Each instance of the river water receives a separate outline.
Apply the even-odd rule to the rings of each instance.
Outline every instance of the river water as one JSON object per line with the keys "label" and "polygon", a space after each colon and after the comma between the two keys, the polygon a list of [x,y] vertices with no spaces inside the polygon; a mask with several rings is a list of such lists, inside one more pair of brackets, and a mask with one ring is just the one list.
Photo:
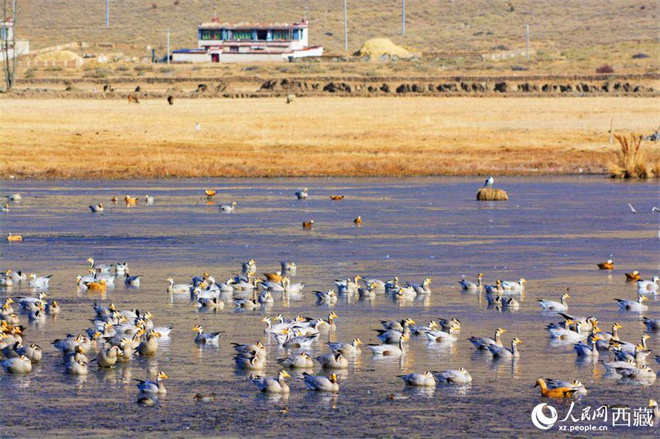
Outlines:
{"label": "river water", "polygon": [[[44,360],[26,377],[0,373],[2,436],[69,435],[133,435],[151,431],[177,435],[338,436],[526,436],[540,432],[531,422],[530,412],[541,401],[555,406],[563,419],[571,403],[544,400],[533,386],[539,377],[582,381],[590,392],[577,400],[572,414],[604,405],[646,406],[650,397],[659,398],[657,382],[648,387],[606,378],[602,361],[578,362],[571,344],[554,346],[543,327],[562,318],[541,312],[537,298],[557,300],[570,287],[569,314],[598,317],[602,329],[609,331],[613,322],[622,323],[621,339],[637,343],[645,330],[641,316],[660,318],[660,304],[651,297],[647,313],[620,312],[614,298],[636,299],[635,286],[625,282],[624,272],[639,270],[648,279],[660,273],[659,216],[650,209],[659,204],[657,183],[612,181],[601,177],[561,177],[553,178],[498,178],[496,184],[509,192],[510,202],[477,202],[474,195],[482,182],[479,178],[96,181],[2,181],[2,194],[20,193],[23,198],[0,216],[0,232],[24,234],[24,243],[0,244],[0,268],[53,275],[48,295],[62,305],[61,315],[36,326],[27,324],[25,340],[44,347]],[[429,344],[424,337],[413,337],[402,360],[375,360],[367,348],[340,378],[340,393],[334,396],[312,393],[294,376],[288,398],[266,397],[233,364],[231,343],[265,342],[268,349],[267,376],[279,371],[276,359],[286,354],[264,331],[263,316],[270,315],[326,317],[332,309],[338,316],[335,330],[323,332],[311,351],[313,357],[330,351],[324,342],[360,340],[375,344],[379,321],[411,317],[418,323],[456,316],[463,324],[457,343]],[[86,378],[65,376],[59,353],[49,344],[54,340],[89,327],[94,301],[153,312],[155,326],[172,326],[171,340],[162,342],[155,359],[134,358],[130,364],[99,373],[93,362]],[[305,282],[304,298],[286,301],[277,295],[274,305],[257,311],[234,312],[231,302],[218,313],[201,313],[187,300],[173,299],[166,291],[168,275],[181,284],[206,271],[222,281],[240,271],[240,263],[254,258],[260,273],[277,271],[281,260],[295,260],[299,269],[293,282]],[[430,276],[432,295],[402,304],[379,294],[373,301],[341,300],[334,306],[317,305],[312,291],[331,288],[334,280],[355,275],[420,283]],[[140,289],[126,289],[121,281],[104,296],[76,290],[75,275],[85,275],[89,256],[101,263],[129,262],[132,274],[143,275]],[[517,313],[488,309],[484,294],[464,294],[457,283],[463,275],[471,280],[481,271],[485,281],[528,279]],[[441,386],[428,392],[405,389],[397,374],[466,367],[474,379],[471,387]],[[515,336],[523,340],[519,361],[493,361],[488,354],[477,353],[466,338],[491,335],[497,327],[505,328],[505,345]],[[138,406],[135,382],[160,369],[166,372],[168,393],[153,407]],[[194,344],[192,327],[201,323],[208,331],[223,331],[219,345],[200,348]],[[653,435],[649,428],[613,427],[609,418],[609,434]],[[26,285],[0,290],[0,298],[33,295]],[[217,393],[214,402],[196,403],[192,398],[197,393]],[[220,214],[217,204],[238,202],[234,214]],[[139,205],[127,208],[121,200],[126,194],[141,197]],[[214,205],[208,204],[202,192],[206,187],[218,190]],[[310,198],[299,202],[293,194],[300,187],[309,187]],[[613,258],[615,271],[598,270],[595,264]],[[101,201],[106,206],[104,214],[92,214],[87,206]],[[660,351],[660,335],[652,332],[648,348]],[[302,230],[301,221],[315,220],[313,230]],[[142,202],[146,193],[156,198],[152,206]],[[330,201],[330,195],[345,195],[343,201]],[[361,227],[352,224],[359,214],[364,219]],[[639,213],[632,214],[627,204],[632,203]]]}

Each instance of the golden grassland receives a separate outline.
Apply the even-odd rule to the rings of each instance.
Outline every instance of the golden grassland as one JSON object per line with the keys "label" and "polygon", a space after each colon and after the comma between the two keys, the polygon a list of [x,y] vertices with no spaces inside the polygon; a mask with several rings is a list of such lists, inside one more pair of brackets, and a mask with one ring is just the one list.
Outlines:
{"label": "golden grassland", "polygon": [[[144,100],[138,105],[116,100],[37,99],[0,101],[0,177],[35,178],[139,178],[189,177],[359,176],[405,176],[503,174],[526,175],[584,173],[604,173],[619,147],[608,143],[608,129],[613,118],[615,132],[649,133],[657,129],[657,98],[391,98],[300,98],[288,106],[283,98],[198,100],[180,99],[171,107],[163,100]],[[656,164],[660,156],[660,146],[646,141],[646,159]]]}
{"label": "golden grassland", "polygon": [[[314,74],[339,76],[348,74],[389,75],[457,74],[510,71],[513,66],[528,68],[530,73],[561,74],[594,73],[597,66],[612,65],[617,73],[645,73],[658,71],[657,57],[660,46],[657,29],[657,18],[660,13],[660,2],[649,0],[584,0],[558,3],[554,0],[511,0],[494,2],[490,0],[418,0],[407,3],[407,23],[405,36],[401,35],[401,2],[385,2],[381,0],[362,0],[348,3],[349,42],[348,51],[344,52],[342,3],[335,0],[280,0],[273,2],[258,0],[228,0],[218,3],[218,17],[221,22],[292,22],[302,18],[304,7],[310,22],[310,44],[324,46],[327,54],[342,55],[355,53],[367,39],[383,37],[423,55],[423,62],[358,63],[354,62],[256,65],[250,67],[252,74]],[[105,28],[105,1],[86,2],[82,8],[80,0],[60,0],[56,2],[27,0],[18,2],[17,38],[30,40],[32,50],[75,42],[89,42],[90,47],[80,52],[106,55],[112,60],[114,54],[135,57],[150,57],[152,47],[161,58],[166,52],[166,30],[170,29],[172,49],[197,47],[196,30],[199,22],[209,22],[213,15],[213,0],[133,0],[111,1],[111,27]],[[496,61],[476,61],[463,58],[435,59],[432,54],[443,52],[474,52],[484,54],[525,48],[525,27],[528,23],[531,30],[531,48],[534,53],[531,62],[518,58]],[[99,66],[91,63],[84,74],[96,77],[141,75],[149,78],[154,73],[111,63]],[[198,70],[185,69],[192,75],[241,75],[245,66],[200,66]],[[37,78],[67,74],[54,72],[52,67],[30,69],[29,75]],[[113,43],[116,48],[98,47],[98,43]],[[632,59],[638,53],[646,53],[650,58]],[[157,73],[176,75],[168,66],[166,71]]]}

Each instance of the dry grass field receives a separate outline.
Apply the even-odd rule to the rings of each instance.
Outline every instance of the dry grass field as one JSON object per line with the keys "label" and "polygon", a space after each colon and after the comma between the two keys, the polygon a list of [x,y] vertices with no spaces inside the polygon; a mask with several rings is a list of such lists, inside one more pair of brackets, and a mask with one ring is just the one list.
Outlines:
{"label": "dry grass field", "polygon": [[[161,100],[129,105],[125,101],[69,100],[3,100],[0,115],[0,177],[35,178],[95,178],[182,177],[369,176],[512,174],[525,175],[575,173],[605,173],[609,161],[614,161],[618,144],[608,144],[608,129],[612,118],[616,133],[650,133],[658,127],[657,98],[566,98],[560,99],[510,98],[301,98],[289,106],[282,99],[179,100],[171,107]],[[660,146],[645,141],[648,161],[656,163],[660,157]]]}
{"label": "dry grass field", "polygon": [[[529,69],[529,73],[561,74],[594,73],[596,66],[612,65],[617,73],[636,73],[657,72],[660,41],[657,30],[660,2],[649,0],[586,0],[557,2],[553,0],[511,0],[505,1],[475,0],[419,0],[407,2],[407,25],[405,37],[401,35],[401,1],[361,0],[349,2],[349,54],[355,52],[368,38],[385,37],[416,52],[430,55],[414,62],[263,64],[250,67],[250,74],[344,75],[349,74],[378,75],[494,73],[520,67]],[[29,40],[33,49],[75,42],[88,42],[90,46],[86,53],[149,58],[153,47],[159,56],[165,56],[167,28],[171,31],[172,49],[196,47],[196,24],[212,18],[214,0],[133,0],[111,1],[111,28],[105,28],[105,1],[81,2],[77,0],[39,1],[19,1],[18,37]],[[344,55],[342,2],[334,0],[280,0],[273,2],[254,0],[229,0],[217,2],[219,20],[225,22],[290,22],[302,19],[304,7],[310,22],[310,43],[324,46],[328,54]],[[485,54],[525,48],[525,24],[530,24],[533,59],[529,62],[521,58],[498,61],[476,61],[462,58],[436,59],[432,53],[465,51]],[[173,75],[176,71],[135,71],[120,64],[112,63],[99,66],[89,66],[84,74],[94,77]],[[245,75],[244,66],[201,66],[204,71],[187,69],[188,75]],[[29,71],[29,76],[40,78],[67,74],[43,67]],[[116,48],[98,47],[97,43],[112,43]],[[650,58],[631,58],[638,53],[646,53]]]}

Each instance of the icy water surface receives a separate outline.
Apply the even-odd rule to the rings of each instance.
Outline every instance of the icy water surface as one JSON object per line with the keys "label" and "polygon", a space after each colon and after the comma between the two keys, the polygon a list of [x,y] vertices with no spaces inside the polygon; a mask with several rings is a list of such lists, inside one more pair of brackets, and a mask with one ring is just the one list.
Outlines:
{"label": "icy water surface", "polygon": [[[624,283],[624,271],[639,270],[645,279],[659,273],[658,216],[650,207],[659,205],[656,183],[625,183],[594,177],[498,179],[498,184],[509,192],[511,202],[482,204],[473,200],[481,179],[413,179],[211,180],[63,182],[2,181],[2,195],[18,192],[24,197],[0,217],[0,231],[25,234],[24,243],[0,243],[0,267],[53,276],[48,294],[64,308],[59,318],[27,329],[26,342],[36,342],[45,349],[44,359],[28,376],[11,376],[0,371],[1,435],[76,434],[131,435],[152,431],[179,435],[358,436],[526,436],[540,432],[531,423],[530,412],[542,399],[533,385],[539,376],[582,381],[590,393],[578,400],[574,411],[609,404],[644,407],[651,397],[659,399],[657,382],[648,388],[605,378],[603,364],[578,361],[571,345],[554,346],[543,327],[562,318],[541,312],[536,299],[557,299],[570,287],[570,314],[599,317],[602,329],[609,331],[613,322],[622,323],[621,338],[636,343],[645,329],[638,312],[619,313],[615,298],[636,298],[634,286]],[[323,333],[310,353],[314,356],[329,352],[325,342],[359,339],[375,344],[379,321],[410,317],[420,324],[432,319],[458,317],[463,326],[457,342],[449,345],[430,344],[422,337],[411,338],[408,353],[400,360],[375,360],[365,347],[360,359],[342,374],[339,395],[322,395],[306,390],[300,379],[292,378],[289,398],[266,397],[233,365],[231,342],[264,342],[268,348],[267,376],[278,372],[277,358],[286,355],[264,332],[263,316],[279,314],[324,317],[332,310],[338,314],[336,330]],[[81,380],[64,375],[60,355],[50,344],[54,339],[89,328],[94,301],[153,312],[156,326],[173,326],[171,341],[162,343],[155,359],[136,358],[128,365],[99,373],[92,362],[89,375]],[[276,271],[281,260],[294,260],[299,267],[294,282],[305,282],[304,299],[285,301],[277,295],[274,306],[254,312],[234,312],[230,301],[220,313],[199,313],[188,300],[173,300],[166,291],[165,277],[174,276],[178,284],[206,271],[222,281],[240,270],[240,262],[255,258],[259,273]],[[331,288],[334,280],[357,275],[421,283],[426,276],[432,278],[432,296],[401,304],[379,295],[373,301],[341,300],[332,308],[316,305],[313,291]],[[129,262],[132,274],[143,275],[141,289],[126,290],[120,281],[105,297],[76,290],[75,275],[87,273],[85,260],[92,255],[99,263]],[[457,283],[463,275],[473,280],[478,272],[485,273],[485,284],[524,277],[529,281],[519,311],[511,314],[488,308],[484,295],[463,293]],[[429,392],[404,389],[400,374],[462,367],[469,370],[475,382],[469,387],[441,387]],[[519,361],[493,361],[488,354],[475,353],[468,336],[491,336],[496,327],[506,328],[505,344],[514,336],[523,340]],[[168,392],[155,407],[138,407],[135,382],[158,370],[166,371]],[[196,348],[191,328],[200,322],[208,331],[223,331],[219,347]],[[217,188],[216,203],[238,202],[235,214],[220,214],[217,205],[205,205],[204,188]],[[111,205],[111,196],[140,195],[139,206]],[[658,431],[609,427],[612,434],[652,435]],[[194,403],[194,394],[216,392],[216,402]],[[598,271],[596,263],[612,258],[617,266],[613,272]],[[298,202],[292,194],[298,187],[309,187],[310,199]],[[0,291],[0,297],[32,294],[27,287]],[[648,317],[660,318],[660,302],[649,299]],[[107,206],[104,215],[92,214],[86,206],[101,201]],[[654,333],[647,344],[660,354],[660,334]],[[300,222],[313,218],[314,230],[302,231]],[[142,199],[146,193],[155,197],[155,204],[147,207]],[[548,401],[565,416],[567,404]],[[330,194],[346,195],[344,201],[329,201]],[[360,228],[352,223],[358,214],[365,220]],[[632,203],[639,213],[633,216],[626,203]]]}

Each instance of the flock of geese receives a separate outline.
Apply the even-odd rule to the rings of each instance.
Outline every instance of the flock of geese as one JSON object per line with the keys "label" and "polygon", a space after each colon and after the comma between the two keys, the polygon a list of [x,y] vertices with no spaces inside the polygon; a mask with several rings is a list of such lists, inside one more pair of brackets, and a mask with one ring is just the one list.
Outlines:
{"label": "flock of geese", "polygon": [[[281,371],[274,377],[262,376],[268,362],[266,346],[260,341],[249,343],[233,343],[235,367],[253,373],[251,380],[260,392],[289,393],[287,381],[294,373],[310,391],[339,392],[339,377],[362,352],[363,343],[358,337],[351,341],[326,343],[330,352],[312,358],[308,353],[322,332],[336,329],[338,315],[331,311],[326,318],[297,316],[289,320],[281,315],[263,318],[264,330],[287,355],[276,359]],[[112,304],[104,306],[94,303],[91,327],[81,334],[68,334],[51,344],[62,356],[62,369],[65,374],[86,375],[92,362],[100,369],[130,362],[135,356],[157,356],[160,340],[169,339],[172,328],[168,326],[155,326],[151,312],[118,309]],[[608,377],[649,385],[655,381],[656,374],[646,361],[651,352],[647,347],[648,333],[643,333],[638,343],[621,340],[618,330],[623,326],[614,322],[609,333],[600,329],[598,318],[591,316],[576,316],[568,313],[570,295],[566,292],[558,301],[538,300],[541,310],[561,317],[562,321],[549,323],[546,328],[550,338],[560,345],[573,344],[577,357],[596,359],[601,355],[611,357],[603,362]],[[258,277],[256,262],[251,260],[242,264],[241,273],[220,284],[208,273],[193,277],[189,283],[176,284],[173,278],[168,278],[166,290],[169,295],[189,298],[197,307],[217,311],[232,302],[236,311],[256,310],[273,303],[274,296],[303,298],[304,283],[290,283],[297,273],[295,262],[283,261],[280,270]],[[21,314],[32,324],[43,323],[48,315],[57,316],[62,310],[56,301],[48,298],[50,276],[27,275],[20,271],[6,270],[0,278],[0,284],[7,293],[15,285],[27,284],[37,296],[15,298],[7,297],[0,302],[0,351],[5,359],[0,366],[8,374],[24,374],[32,372],[32,364],[42,361],[44,354],[41,347],[24,339],[27,328],[21,324]],[[418,336],[430,343],[454,344],[460,339],[461,323],[457,318],[433,320],[424,325],[406,318],[398,321],[380,321],[381,328],[375,330],[381,343],[365,345],[374,357],[400,358],[406,355],[408,341]],[[398,277],[385,281],[357,276],[335,280],[333,289],[314,292],[318,303],[332,305],[340,298],[369,299],[379,294],[396,300],[414,300],[431,293],[431,278],[418,283],[400,283]],[[78,276],[76,283],[80,290],[92,293],[104,292],[114,286],[115,279],[122,279],[126,287],[139,287],[140,276],[130,276],[129,263],[101,264],[88,258],[88,276]],[[462,278],[459,283],[464,292],[485,293],[489,303],[502,305],[523,295],[526,281],[498,281],[491,285],[482,284],[483,274],[479,274],[475,283]],[[515,361],[522,355],[518,347],[524,340],[514,336],[507,345],[502,339],[505,329],[497,328],[492,337],[470,337],[466,339],[478,350],[488,354],[498,361]],[[399,376],[406,386],[433,387],[439,385],[469,385],[473,378],[465,368],[451,370],[418,372]],[[565,398],[588,393],[580,381],[540,378],[535,382],[544,397]],[[169,377],[161,370],[153,380],[137,380],[139,404],[152,405],[166,392],[164,381]],[[208,332],[200,325],[195,325],[190,342],[200,345],[216,345],[220,343],[221,331]],[[656,277],[649,281],[635,280],[640,298],[658,294],[660,279]],[[621,309],[633,312],[643,312],[642,301],[616,299]],[[660,329],[660,320],[644,317],[648,332],[652,333]],[[199,401],[212,400],[214,396],[198,394],[194,398]],[[312,374],[315,363],[328,374]],[[660,355],[654,358],[660,364]]]}
{"label": "flock of geese", "polygon": [[[401,358],[406,355],[411,339],[420,338],[432,343],[452,344],[459,341],[462,325],[458,318],[437,319],[421,325],[409,318],[392,321],[381,321],[376,331],[380,343],[364,344],[359,338],[327,343],[328,352],[313,358],[309,353],[322,333],[336,329],[338,316],[331,311],[326,318],[298,316],[288,319],[281,315],[263,318],[264,333],[273,339],[285,354],[276,360],[281,369],[274,377],[263,376],[268,361],[266,348],[263,342],[233,343],[235,368],[252,372],[251,381],[259,391],[278,394],[291,392],[287,379],[298,376],[307,389],[324,392],[340,392],[340,378],[365,347],[375,357]],[[95,303],[90,327],[84,333],[67,335],[52,342],[52,349],[60,353],[63,373],[73,375],[88,375],[90,367],[107,368],[130,362],[135,356],[152,357],[157,356],[161,340],[169,339],[172,327],[155,325],[152,313],[117,308],[112,304],[105,306]],[[556,300],[537,300],[541,310],[563,320],[547,323],[548,336],[558,345],[572,344],[577,357],[596,360],[602,355],[607,377],[648,385],[654,382],[658,375],[647,363],[649,333],[660,331],[660,320],[643,317],[648,332],[641,334],[639,342],[625,341],[619,337],[620,323],[613,322],[610,332],[603,331],[596,317],[569,315],[568,292]],[[7,374],[26,374],[32,372],[32,365],[51,355],[26,338],[27,327],[21,324],[24,318],[32,324],[39,324],[62,311],[57,301],[48,297],[50,277],[7,270],[0,274],[0,291],[8,294],[0,302],[0,350],[3,359],[0,366]],[[166,290],[171,297],[188,297],[200,309],[219,311],[231,303],[236,311],[253,311],[273,304],[276,298],[304,298],[305,283],[292,283],[297,274],[297,264],[289,261],[282,262],[280,270],[257,276],[256,261],[243,262],[240,274],[219,282],[208,273],[193,277],[189,282],[177,284],[174,278],[168,278]],[[418,283],[402,282],[396,277],[385,281],[356,275],[350,278],[335,280],[333,288],[313,292],[318,304],[333,305],[340,299],[371,300],[377,296],[388,297],[395,301],[423,300],[432,294],[430,277]],[[101,264],[89,257],[86,275],[77,275],[76,284],[80,291],[106,294],[120,281],[128,288],[140,288],[141,276],[131,275],[128,263]],[[490,308],[512,311],[517,310],[527,282],[525,278],[514,281],[497,280],[489,286],[483,283],[483,274],[479,273],[475,282],[463,278],[458,282],[465,293],[484,293]],[[514,336],[506,344],[502,337],[508,330],[498,327],[492,336],[472,336],[466,339],[473,347],[499,361],[515,362],[521,355],[518,345],[524,341]],[[435,387],[439,384],[462,386],[472,383],[472,377],[466,368],[412,373],[398,376],[408,387]],[[615,299],[622,311],[645,313],[648,309],[644,300],[659,293],[660,277],[643,281],[637,271],[625,274],[627,281],[636,283],[637,299]],[[588,393],[580,381],[540,378],[535,383],[543,397],[568,398]],[[153,406],[166,391],[164,383],[169,377],[161,370],[152,380],[136,380],[138,403]],[[220,343],[221,331],[208,331],[196,324],[189,342],[199,345],[216,345]],[[28,286],[36,296],[9,298],[13,286]],[[194,400],[203,402],[212,401],[216,395],[197,393]],[[234,203],[219,206],[221,212],[230,213],[237,209]],[[614,270],[612,260],[597,264],[600,270]],[[92,212],[103,213],[104,205],[100,203],[88,206]],[[660,411],[652,399],[649,404],[656,419],[660,419]],[[127,196],[123,200],[129,206],[137,204],[139,198]],[[298,199],[308,198],[308,189],[302,189],[295,193]],[[210,200],[217,193],[208,189],[204,195]],[[314,220],[303,222],[303,229],[312,228]],[[316,363],[326,374],[313,374]],[[9,201],[20,201],[20,194],[8,196]],[[145,204],[154,204],[154,198],[146,195]],[[9,234],[8,241],[19,241],[18,236]],[[341,200],[344,196],[331,196],[332,200]],[[363,220],[359,217],[353,221],[359,225]],[[660,355],[654,358],[660,364]]]}

